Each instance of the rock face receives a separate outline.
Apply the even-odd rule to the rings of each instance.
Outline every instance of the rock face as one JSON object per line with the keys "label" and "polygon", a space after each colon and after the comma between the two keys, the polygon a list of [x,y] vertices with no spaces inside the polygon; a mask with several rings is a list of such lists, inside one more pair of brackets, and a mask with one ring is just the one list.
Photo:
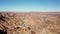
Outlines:
{"label": "rock face", "polygon": [[44,14],[42,14],[38,13],[40,14],[34,13],[0,13],[0,30],[2,30],[6,32],[8,33],[6,34],[60,34],[60,20],[59,16],[55,16]]}

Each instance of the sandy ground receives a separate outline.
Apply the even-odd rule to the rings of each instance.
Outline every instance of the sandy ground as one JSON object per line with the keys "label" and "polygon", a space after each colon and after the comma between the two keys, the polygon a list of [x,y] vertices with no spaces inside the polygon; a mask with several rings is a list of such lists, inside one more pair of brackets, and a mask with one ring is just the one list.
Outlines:
{"label": "sandy ground", "polygon": [[0,13],[0,30],[3,30],[7,32],[7,34],[60,34],[60,13]]}

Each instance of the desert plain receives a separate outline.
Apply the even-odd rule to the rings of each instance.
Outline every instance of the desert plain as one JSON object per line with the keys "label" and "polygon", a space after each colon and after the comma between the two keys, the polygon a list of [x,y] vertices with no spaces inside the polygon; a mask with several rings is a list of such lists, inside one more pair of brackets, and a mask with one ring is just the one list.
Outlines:
{"label": "desert plain", "polygon": [[60,34],[60,12],[33,12],[21,13],[7,12],[0,12],[0,30],[2,30],[6,32],[8,33],[6,34]]}

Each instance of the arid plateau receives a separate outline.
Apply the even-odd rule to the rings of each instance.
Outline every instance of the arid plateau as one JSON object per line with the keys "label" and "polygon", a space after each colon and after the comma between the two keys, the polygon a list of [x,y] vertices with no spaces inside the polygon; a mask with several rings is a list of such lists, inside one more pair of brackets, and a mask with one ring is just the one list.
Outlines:
{"label": "arid plateau", "polygon": [[5,31],[3,32],[7,32],[7,34],[60,34],[60,12],[38,12],[40,13],[36,12],[35,13],[33,12],[27,13],[29,12],[25,13],[13,13],[9,12],[11,13],[7,12],[0,12],[0,30]]}

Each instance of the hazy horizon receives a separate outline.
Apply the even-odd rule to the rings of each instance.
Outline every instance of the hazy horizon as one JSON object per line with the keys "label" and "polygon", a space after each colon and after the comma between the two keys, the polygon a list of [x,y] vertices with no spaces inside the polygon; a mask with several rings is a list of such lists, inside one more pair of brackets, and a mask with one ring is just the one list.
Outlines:
{"label": "hazy horizon", "polygon": [[1,11],[6,12],[13,12],[11,11],[16,12],[60,12],[60,0],[0,0],[0,13]]}

